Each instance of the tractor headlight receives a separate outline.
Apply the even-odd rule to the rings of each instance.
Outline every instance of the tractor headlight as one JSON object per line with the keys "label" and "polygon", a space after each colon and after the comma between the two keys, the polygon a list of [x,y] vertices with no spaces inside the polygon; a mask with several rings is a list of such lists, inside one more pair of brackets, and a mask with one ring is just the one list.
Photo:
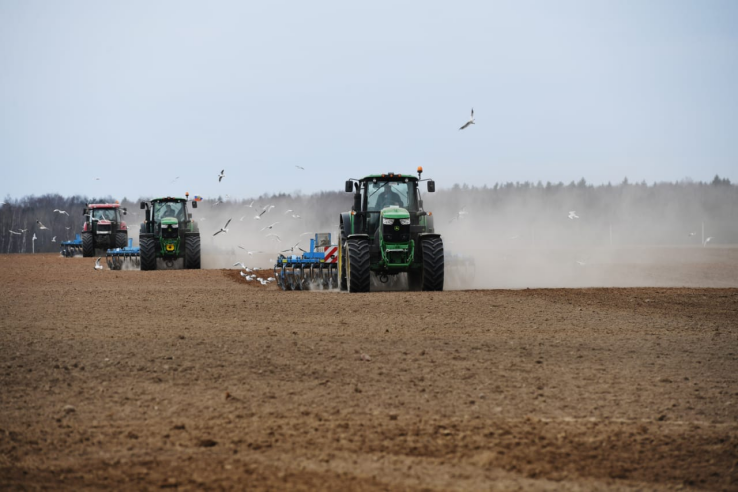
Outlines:
{"label": "tractor headlight", "polygon": [[404,219],[400,219],[400,224],[403,225],[410,225],[410,218],[406,218]]}
{"label": "tractor headlight", "polygon": [[383,218],[383,224],[386,225],[390,225],[394,224],[394,219],[388,218]]}

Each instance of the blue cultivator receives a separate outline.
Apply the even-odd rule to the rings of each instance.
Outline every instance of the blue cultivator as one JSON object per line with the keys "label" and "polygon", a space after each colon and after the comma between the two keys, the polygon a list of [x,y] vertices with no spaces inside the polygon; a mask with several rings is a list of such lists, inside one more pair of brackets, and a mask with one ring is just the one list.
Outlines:
{"label": "blue cultivator", "polygon": [[132,245],[133,239],[129,238],[128,241],[128,247],[122,248],[108,249],[106,253],[106,260],[108,265],[111,270],[121,270],[123,266],[127,263],[137,268],[140,268],[140,247],[133,247]]}
{"label": "blue cultivator", "polygon": [[70,258],[76,255],[82,255],[82,240],[80,234],[78,233],[75,240],[66,241],[60,242],[60,252],[61,256]]}
{"label": "blue cultivator", "polygon": [[303,251],[302,256],[280,254],[274,267],[274,276],[279,286],[284,290],[308,290],[312,288],[326,289],[337,288],[338,276],[337,263],[338,249],[337,245],[331,245],[331,233],[317,233],[314,239],[310,239],[310,251]]}

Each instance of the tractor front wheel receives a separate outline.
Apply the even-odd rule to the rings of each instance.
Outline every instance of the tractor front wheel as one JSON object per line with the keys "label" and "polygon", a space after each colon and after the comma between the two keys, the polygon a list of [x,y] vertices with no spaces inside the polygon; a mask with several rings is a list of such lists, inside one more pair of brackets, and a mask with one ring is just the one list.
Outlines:
{"label": "tractor front wheel", "polygon": [[128,245],[128,237],[127,232],[123,231],[121,232],[117,232],[115,236],[115,244],[114,248],[126,248]]}
{"label": "tractor front wheel", "polygon": [[92,232],[81,233],[82,239],[82,247],[83,257],[94,257],[94,238]]}
{"label": "tractor front wheel", "polygon": [[187,236],[185,240],[185,269],[201,269],[201,256],[200,235],[195,236]]}
{"label": "tractor front wheel", "polygon": [[139,239],[141,262],[140,267],[142,271],[152,270],[156,270],[156,243],[153,237],[145,237]]}
{"label": "tractor front wheel", "polygon": [[370,292],[370,250],[368,241],[360,239],[349,239],[346,244],[346,257],[347,261],[346,270],[346,276],[349,292]]}
{"label": "tractor front wheel", "polygon": [[443,243],[441,238],[435,238],[422,241],[422,286],[422,291],[442,291],[444,284],[444,252]]}

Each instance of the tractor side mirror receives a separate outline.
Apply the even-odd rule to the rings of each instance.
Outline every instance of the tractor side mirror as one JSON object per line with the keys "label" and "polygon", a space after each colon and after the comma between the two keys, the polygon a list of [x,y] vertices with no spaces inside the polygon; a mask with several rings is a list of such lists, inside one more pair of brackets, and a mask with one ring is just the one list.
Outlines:
{"label": "tractor side mirror", "polygon": [[197,201],[193,201],[192,203],[192,207],[195,208],[197,208],[197,203],[198,203]]}
{"label": "tractor side mirror", "polygon": [[127,215],[127,208],[122,208],[123,215]]}
{"label": "tractor side mirror", "polygon": [[427,183],[427,191],[430,192],[435,192],[435,183],[433,180],[429,180]]}
{"label": "tractor side mirror", "polygon": [[140,205],[140,209],[142,209],[142,210],[146,208],[146,202],[141,202]]}
{"label": "tractor side mirror", "polygon": [[345,192],[352,192],[353,190],[353,184],[351,180],[347,180],[345,183]]}

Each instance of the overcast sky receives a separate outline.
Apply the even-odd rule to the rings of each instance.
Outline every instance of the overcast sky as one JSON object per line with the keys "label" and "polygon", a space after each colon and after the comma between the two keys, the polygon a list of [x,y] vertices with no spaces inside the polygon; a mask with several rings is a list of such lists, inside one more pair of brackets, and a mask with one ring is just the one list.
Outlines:
{"label": "overcast sky", "polygon": [[[569,181],[583,178],[592,183],[635,181],[711,180],[715,173],[738,182],[738,2],[732,0],[504,1],[408,1],[336,2],[156,1],[66,1],[0,0],[0,197],[52,193],[134,198],[166,194],[246,197],[275,192],[341,190],[345,179],[378,172],[409,172],[421,164],[440,187],[513,181]],[[459,132],[473,105],[477,124]],[[225,167],[226,177],[220,184],[216,175]]]}

